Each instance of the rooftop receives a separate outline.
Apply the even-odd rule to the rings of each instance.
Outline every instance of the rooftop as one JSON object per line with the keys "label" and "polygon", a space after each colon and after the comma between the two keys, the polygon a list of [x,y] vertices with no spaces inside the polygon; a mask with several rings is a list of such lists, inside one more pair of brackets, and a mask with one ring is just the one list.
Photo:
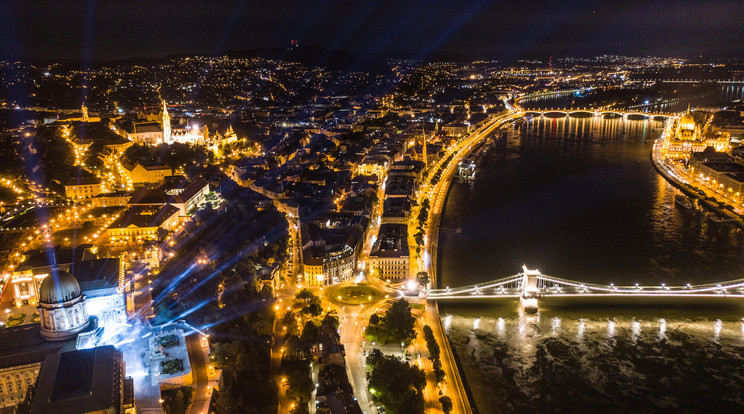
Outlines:
{"label": "rooftop", "polygon": [[46,356],[63,351],[74,350],[76,345],[76,339],[51,342],[45,340],[41,337],[39,324],[27,324],[16,327],[5,327],[0,333],[0,368],[4,368],[42,362]]}
{"label": "rooftop", "polygon": [[409,249],[407,241],[407,226],[404,224],[397,224],[385,223],[380,226],[378,237],[371,251],[370,256],[386,258],[405,257],[409,256]]}
{"label": "rooftop", "polygon": [[38,414],[109,412],[118,412],[120,408],[121,389],[117,381],[121,375],[120,358],[116,349],[112,346],[104,346],[95,348],[54,354],[47,357],[42,366],[37,382],[37,386],[31,407],[31,413]]}
{"label": "rooftop", "polygon": [[111,229],[133,227],[138,227],[142,228],[149,227],[159,227],[174,215],[179,214],[180,210],[176,207],[169,204],[161,206],[140,206],[136,205],[130,207],[108,227]]}

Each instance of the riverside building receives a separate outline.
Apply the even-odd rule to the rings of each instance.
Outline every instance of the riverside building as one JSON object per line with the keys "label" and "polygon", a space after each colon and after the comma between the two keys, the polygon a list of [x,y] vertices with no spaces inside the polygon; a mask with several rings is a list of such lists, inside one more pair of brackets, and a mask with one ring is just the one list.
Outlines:
{"label": "riverside building", "polygon": [[404,224],[399,224],[388,223],[380,225],[379,235],[372,248],[370,255],[371,272],[381,280],[399,280],[408,278],[409,274],[409,249],[407,240],[408,234],[408,227]]}

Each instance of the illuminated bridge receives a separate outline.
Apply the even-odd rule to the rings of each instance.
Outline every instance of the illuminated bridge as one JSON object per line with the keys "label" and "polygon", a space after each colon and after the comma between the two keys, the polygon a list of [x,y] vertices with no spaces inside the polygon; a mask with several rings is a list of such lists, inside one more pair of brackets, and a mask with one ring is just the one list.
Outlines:
{"label": "illuminated bridge", "polygon": [[596,117],[608,115],[622,116],[624,120],[631,116],[635,116],[644,118],[659,117],[672,117],[672,114],[664,113],[658,113],[635,111],[626,111],[605,109],[583,108],[562,109],[549,108],[539,109],[522,109],[526,115],[537,114],[544,116],[547,114],[560,114],[568,116],[581,114],[584,115],[590,115]]}
{"label": "illuminated bridge", "polygon": [[483,283],[460,287],[428,290],[427,299],[447,300],[483,298],[519,298],[526,310],[537,310],[537,299],[545,297],[615,297],[619,296],[634,297],[723,297],[744,298],[744,279],[715,283],[696,285],[689,284],[678,286],[662,284],[653,286],[636,284],[631,286],[620,286],[612,284],[607,285],[588,283],[555,277],[543,274],[536,270],[530,270],[523,266],[523,271],[511,276]]}

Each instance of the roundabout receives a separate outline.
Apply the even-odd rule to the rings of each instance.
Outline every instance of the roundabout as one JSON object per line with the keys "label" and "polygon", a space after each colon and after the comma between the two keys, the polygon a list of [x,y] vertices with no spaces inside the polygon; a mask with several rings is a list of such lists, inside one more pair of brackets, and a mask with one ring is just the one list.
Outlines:
{"label": "roundabout", "polygon": [[373,286],[368,284],[354,284],[350,285],[340,286],[326,290],[326,298],[333,303],[344,305],[362,305],[377,301],[384,297],[384,292]]}

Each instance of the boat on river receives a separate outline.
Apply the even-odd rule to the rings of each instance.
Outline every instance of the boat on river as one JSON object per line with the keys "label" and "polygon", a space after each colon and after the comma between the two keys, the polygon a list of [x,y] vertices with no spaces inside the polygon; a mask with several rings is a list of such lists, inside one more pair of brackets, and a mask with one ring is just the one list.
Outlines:
{"label": "boat on river", "polygon": [[680,194],[679,194],[675,196],[675,204],[680,207],[686,210],[692,210],[694,207],[692,200],[688,197],[684,195]]}

